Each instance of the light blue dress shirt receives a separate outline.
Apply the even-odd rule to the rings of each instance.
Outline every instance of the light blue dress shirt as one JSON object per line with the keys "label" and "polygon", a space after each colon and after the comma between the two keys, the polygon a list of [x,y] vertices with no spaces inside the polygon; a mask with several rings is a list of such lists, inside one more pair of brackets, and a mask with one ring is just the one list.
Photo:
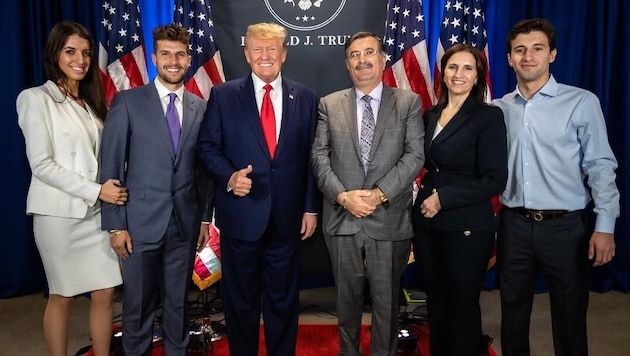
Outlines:
{"label": "light blue dress shirt", "polygon": [[[501,198],[503,204],[508,207],[520,207],[539,210],[566,210],[573,211],[585,208],[592,198],[594,202],[594,211],[597,216],[595,230],[599,232],[614,233],[615,221],[619,214],[619,192],[615,184],[617,163],[608,141],[605,122],[598,98],[587,90],[557,83],[551,75],[549,81],[529,100],[525,99],[518,89],[492,102],[503,110],[508,137],[508,182]],[[591,195],[584,183],[585,176],[591,191]]]}

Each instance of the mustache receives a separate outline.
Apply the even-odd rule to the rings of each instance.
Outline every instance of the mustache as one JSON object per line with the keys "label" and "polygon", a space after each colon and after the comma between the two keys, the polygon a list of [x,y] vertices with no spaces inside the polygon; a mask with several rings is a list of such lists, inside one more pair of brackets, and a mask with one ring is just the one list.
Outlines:
{"label": "mustache", "polygon": [[360,63],[355,66],[355,70],[369,69],[373,67],[373,64],[371,63],[363,62],[365,63]]}

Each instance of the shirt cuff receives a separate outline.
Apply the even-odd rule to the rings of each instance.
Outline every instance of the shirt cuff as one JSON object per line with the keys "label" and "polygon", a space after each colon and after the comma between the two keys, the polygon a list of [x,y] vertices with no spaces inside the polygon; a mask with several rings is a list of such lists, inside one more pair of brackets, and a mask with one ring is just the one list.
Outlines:
{"label": "shirt cuff", "polygon": [[594,232],[598,232],[614,234],[616,218],[607,216],[597,215],[596,220]]}

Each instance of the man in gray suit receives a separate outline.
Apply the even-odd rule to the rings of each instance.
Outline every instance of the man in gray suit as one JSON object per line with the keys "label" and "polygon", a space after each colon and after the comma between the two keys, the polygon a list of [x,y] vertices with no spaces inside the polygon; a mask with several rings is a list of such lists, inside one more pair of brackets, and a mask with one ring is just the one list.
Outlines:
{"label": "man in gray suit", "polygon": [[407,263],[413,233],[410,212],[412,204],[412,182],[424,163],[423,144],[424,134],[420,99],[414,92],[384,86],[381,80],[386,61],[383,44],[375,34],[360,32],[353,35],[345,44],[346,66],[355,87],[328,94],[320,100],[319,117],[312,153],[313,172],[325,198],[323,212],[323,232],[330,255],[337,288],[337,309],[340,337],[340,355],[361,355],[359,347],[364,288],[367,279],[372,302],[371,355],[395,355],[397,351],[398,311],[398,297],[401,277]]}
{"label": "man in gray suit", "polygon": [[153,62],[159,72],[156,80],[142,87],[120,92],[113,100],[104,127],[101,151],[102,167],[101,180],[117,179],[128,188],[129,198],[125,206],[102,204],[102,230],[109,230],[111,246],[122,259],[122,271],[124,287],[123,306],[123,345],[126,355],[151,355],[157,289],[162,293],[162,324],[166,353],[170,356],[185,355],[188,340],[187,295],[190,284],[195,251],[204,247],[208,239],[208,226],[201,223],[210,219],[208,212],[202,218],[202,207],[208,206],[206,194],[200,187],[210,188],[196,169],[195,148],[199,129],[205,110],[205,101],[184,89],[182,81],[191,61],[188,49],[188,32],[179,25],[165,25],[153,30],[154,45]]}

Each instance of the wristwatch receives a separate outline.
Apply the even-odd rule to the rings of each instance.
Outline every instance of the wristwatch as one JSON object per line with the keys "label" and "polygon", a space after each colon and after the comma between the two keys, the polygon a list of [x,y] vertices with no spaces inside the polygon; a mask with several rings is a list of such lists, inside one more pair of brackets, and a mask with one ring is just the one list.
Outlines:
{"label": "wristwatch", "polygon": [[377,189],[379,193],[379,197],[382,205],[383,204],[386,207],[390,206],[389,205],[388,197],[387,197],[381,189],[377,186],[376,189]]}
{"label": "wristwatch", "polygon": [[114,230],[109,230],[110,236],[110,237],[115,236],[123,232],[123,230],[119,229],[112,229]]}

